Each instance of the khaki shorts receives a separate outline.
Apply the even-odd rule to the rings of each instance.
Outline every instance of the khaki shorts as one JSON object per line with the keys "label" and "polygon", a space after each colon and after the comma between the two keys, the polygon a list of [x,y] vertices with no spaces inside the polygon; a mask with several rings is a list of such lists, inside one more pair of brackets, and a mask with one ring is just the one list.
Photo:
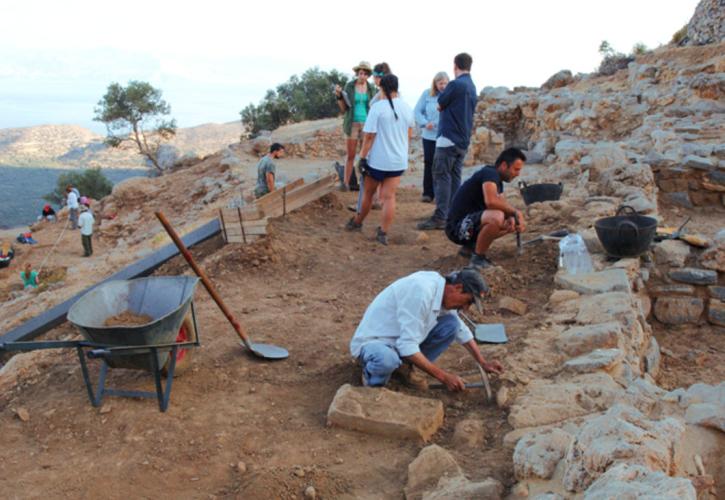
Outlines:
{"label": "khaki shorts", "polygon": [[346,137],[349,139],[353,139],[361,141],[363,137],[363,132],[364,122],[352,122],[351,133]]}

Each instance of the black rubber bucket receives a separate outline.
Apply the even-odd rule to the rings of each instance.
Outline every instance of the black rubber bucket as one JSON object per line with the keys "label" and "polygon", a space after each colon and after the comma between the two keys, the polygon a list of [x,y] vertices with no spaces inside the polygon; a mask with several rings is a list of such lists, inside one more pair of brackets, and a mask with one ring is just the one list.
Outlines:
{"label": "black rubber bucket", "polygon": [[[611,256],[620,258],[629,257],[636,257],[647,251],[655,236],[657,225],[656,219],[639,214],[630,206],[621,206],[617,211],[615,216],[599,219],[595,224],[596,233],[606,252]],[[628,211],[626,215],[621,214]]]}
{"label": "black rubber bucket", "polygon": [[526,205],[538,202],[551,201],[559,200],[563,191],[563,184],[544,183],[529,185],[522,181],[519,184],[521,194]]}

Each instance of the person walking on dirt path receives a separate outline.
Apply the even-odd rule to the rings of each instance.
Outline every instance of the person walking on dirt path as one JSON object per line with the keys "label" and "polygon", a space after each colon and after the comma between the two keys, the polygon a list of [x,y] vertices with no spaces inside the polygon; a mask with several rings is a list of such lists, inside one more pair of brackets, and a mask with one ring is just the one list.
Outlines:
{"label": "person walking on dirt path", "polygon": [[503,151],[496,160],[494,166],[485,166],[473,174],[460,188],[453,199],[445,231],[448,238],[453,242],[462,246],[460,255],[470,255],[470,265],[480,270],[494,265],[485,255],[494,240],[515,231],[524,232],[526,228],[523,213],[508,203],[504,196],[504,182],[509,183],[519,176],[526,160],[524,153],[519,148],[510,148]]}
{"label": "person walking on dirt path", "polygon": [[381,186],[380,195],[383,206],[381,224],[377,229],[376,238],[381,244],[388,245],[387,235],[392,224],[396,206],[396,191],[400,183],[400,179],[408,166],[408,158],[409,142],[414,124],[413,112],[407,104],[398,97],[398,78],[391,74],[383,77],[381,83],[384,99],[376,102],[370,110],[364,129],[364,140],[360,155],[359,168],[364,178],[364,194],[360,212],[347,222],[346,229],[352,231],[361,230],[363,222],[371,209],[373,198],[377,188]]}
{"label": "person walking on dirt path", "polygon": [[420,370],[440,381],[451,391],[460,391],[465,388],[464,381],[458,376],[442,369],[435,364],[435,360],[447,349],[454,340],[463,345],[485,371],[501,374],[504,369],[498,361],[487,362],[481,354],[469,329],[458,316],[457,310],[467,310],[472,303],[481,311],[481,298],[488,291],[488,287],[479,273],[472,268],[464,268],[445,277],[434,271],[419,271],[397,280],[380,292],[368,307],[350,343],[351,355],[361,363],[363,385],[372,387],[385,386],[395,371],[408,383],[419,389],[427,388],[426,379],[415,370]]}
{"label": "person walking on dirt path", "polygon": [[463,164],[470,142],[474,113],[477,102],[477,93],[476,88],[470,76],[472,57],[466,53],[460,53],[454,57],[454,74],[456,78],[448,84],[438,97],[438,106],[440,114],[432,171],[436,208],[431,217],[416,226],[421,230],[444,229],[448,213],[450,201],[460,186]]}
{"label": "person walking on dirt path", "polygon": [[278,159],[284,156],[285,150],[284,146],[279,143],[273,143],[270,147],[270,152],[266,155],[258,162],[256,167],[257,171],[257,182],[254,193],[256,198],[263,196],[275,190],[276,166],[273,160]]}
{"label": "person walking on dirt path", "polygon": [[372,99],[376,92],[376,87],[368,82],[373,70],[367,61],[362,61],[352,69],[357,78],[347,83],[344,88],[337,85],[335,90],[338,106],[344,114],[343,125],[343,131],[346,137],[346,161],[343,174],[341,188],[345,191],[359,189],[357,182],[351,183],[353,176],[353,169],[356,152],[362,140],[362,130],[369,111]]}
{"label": "person walking on dirt path", "polygon": [[423,92],[414,109],[417,124],[421,131],[424,159],[423,191],[421,201],[428,204],[434,200],[434,192],[432,172],[433,158],[434,158],[440,113],[438,109],[438,97],[445,89],[449,81],[448,73],[442,72],[438,72],[433,79],[431,87]]}
{"label": "person walking on dirt path", "polygon": [[67,185],[66,190],[66,196],[67,204],[69,211],[69,218],[71,225],[71,229],[78,229],[79,200],[78,191],[70,185]]}
{"label": "person walking on dirt path", "polygon": [[87,206],[83,205],[80,207],[81,213],[78,223],[79,222],[82,244],[84,251],[84,257],[89,257],[93,254],[92,241],[93,227],[95,220],[92,214]]}
{"label": "person walking on dirt path", "polygon": [[38,272],[32,269],[32,264],[29,262],[27,262],[24,267],[24,271],[19,274],[23,284],[24,290],[38,288],[39,285]]}

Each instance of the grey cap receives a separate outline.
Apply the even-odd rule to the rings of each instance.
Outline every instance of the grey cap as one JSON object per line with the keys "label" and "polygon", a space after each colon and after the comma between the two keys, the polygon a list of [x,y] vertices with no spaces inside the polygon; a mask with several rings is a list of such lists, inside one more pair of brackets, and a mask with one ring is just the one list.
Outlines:
{"label": "grey cap", "polygon": [[471,267],[466,267],[448,275],[448,279],[451,284],[462,284],[464,292],[472,294],[476,306],[479,312],[483,312],[481,301],[481,297],[485,295],[489,290],[489,288],[483,278],[477,270]]}

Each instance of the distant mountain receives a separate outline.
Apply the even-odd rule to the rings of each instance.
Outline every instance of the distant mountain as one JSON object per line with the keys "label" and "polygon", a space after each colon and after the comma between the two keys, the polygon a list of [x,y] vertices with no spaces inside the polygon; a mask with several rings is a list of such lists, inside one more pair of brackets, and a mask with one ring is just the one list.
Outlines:
{"label": "distant mountain", "polygon": [[[146,166],[144,160],[136,151],[131,143],[126,143],[120,148],[110,148],[103,143],[104,137],[80,126],[72,125],[41,125],[32,127],[0,129],[0,165],[51,167],[80,167],[129,168]],[[178,129],[175,138],[169,142],[171,152],[177,157],[190,156],[202,156],[213,153],[233,143],[239,142],[242,126],[239,121],[222,124],[205,124],[193,127]]]}

